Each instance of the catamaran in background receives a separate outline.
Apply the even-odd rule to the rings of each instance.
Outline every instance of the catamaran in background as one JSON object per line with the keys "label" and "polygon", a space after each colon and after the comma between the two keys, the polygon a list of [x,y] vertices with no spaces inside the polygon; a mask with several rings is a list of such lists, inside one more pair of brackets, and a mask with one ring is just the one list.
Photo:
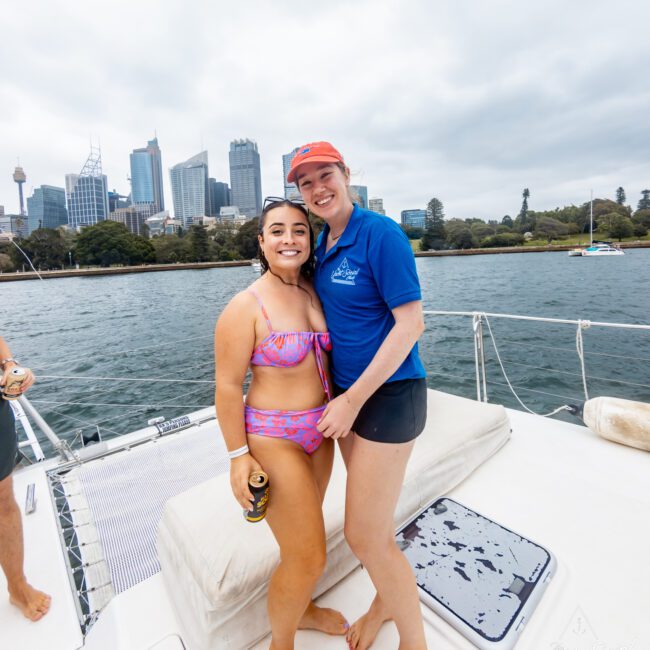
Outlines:
{"label": "catamaran in background", "polygon": [[618,256],[626,254],[621,248],[616,247],[610,242],[595,242],[586,249],[582,250],[581,256],[585,257],[596,256]]}
{"label": "catamaran in background", "polygon": [[[650,564],[647,559],[650,524],[650,404],[603,397],[589,399],[581,336],[586,327],[650,335],[650,325],[632,325],[466,312],[426,312],[428,320],[460,318],[474,343],[476,401],[429,389],[429,419],[409,464],[394,523],[400,525],[443,494],[550,550],[557,560],[557,569],[534,613],[516,609],[521,594],[506,590],[486,599],[484,612],[497,611],[506,600],[515,605],[510,637],[519,649],[560,648],[642,649],[650,647]],[[114,438],[74,448],[56,435],[24,396],[16,408],[24,463],[14,474],[16,496],[25,506],[26,573],[34,583],[54,597],[49,615],[34,625],[3,599],[0,603],[0,636],[2,648],[118,650],[244,649],[269,647],[265,600],[269,576],[278,558],[277,547],[266,524],[246,524],[230,492],[227,457],[212,407]],[[499,319],[540,322],[576,329],[576,351],[581,365],[585,404],[555,408],[581,413],[584,422],[569,423],[529,412],[507,377],[489,322]],[[324,506],[328,543],[328,567],[316,590],[317,603],[339,609],[352,621],[365,611],[374,592],[368,576],[349,551],[343,535],[345,471],[338,453]],[[467,650],[478,623],[472,619],[453,626],[422,604],[429,648]],[[484,343],[493,345],[504,378],[523,411],[489,403]],[[310,631],[299,631],[295,648],[327,650],[346,647],[344,639]],[[398,642],[394,624],[384,624],[372,648],[393,650]],[[460,582],[469,594],[477,590],[470,571],[460,571],[469,578]],[[46,437],[56,453],[47,459],[40,445]],[[516,547],[502,548],[517,563]],[[484,647],[506,647],[485,639]]]}
{"label": "catamaran in background", "polygon": [[620,256],[625,254],[621,248],[614,246],[613,242],[593,241],[593,191],[592,193],[590,203],[590,245],[585,249],[577,247],[568,251],[569,257],[589,257],[612,256]]}

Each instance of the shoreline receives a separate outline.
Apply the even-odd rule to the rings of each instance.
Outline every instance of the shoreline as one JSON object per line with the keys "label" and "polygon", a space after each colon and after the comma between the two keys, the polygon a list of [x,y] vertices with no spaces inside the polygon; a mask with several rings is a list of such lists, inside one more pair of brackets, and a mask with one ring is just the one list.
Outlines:
{"label": "shoreline", "polygon": [[[206,269],[251,266],[253,260],[235,260],[237,261],[184,263],[168,264],[157,264],[101,268],[101,267],[44,271],[39,273],[43,279],[92,276],[104,276],[182,270],[202,270]],[[414,257],[435,257],[502,254],[527,253],[556,252],[566,251],[583,246],[567,245],[553,245],[551,246],[505,247],[495,248],[419,251],[414,253]],[[39,279],[35,272],[21,272],[0,273],[0,282],[7,282]],[[635,248],[650,248],[650,241],[639,241],[637,242],[623,242],[617,245],[624,249]]]}
{"label": "shoreline", "polygon": [[[100,267],[44,271],[40,271],[40,275],[44,279],[87,276],[101,276],[181,270],[200,270],[214,268],[252,266],[251,260],[236,260],[238,261],[185,263],[169,264],[154,264],[134,266],[111,267],[105,268]],[[32,271],[24,272],[0,273],[0,282],[28,280],[39,280],[38,275]]]}
{"label": "shoreline", "polygon": [[[415,257],[434,257],[476,255],[501,254],[524,253],[559,252],[572,250],[576,248],[586,248],[588,244],[580,245],[563,245],[537,246],[523,246],[470,249],[444,250],[418,251],[414,253]],[[650,248],[650,241],[639,241],[637,242],[622,242],[616,245],[623,249],[636,248]]]}

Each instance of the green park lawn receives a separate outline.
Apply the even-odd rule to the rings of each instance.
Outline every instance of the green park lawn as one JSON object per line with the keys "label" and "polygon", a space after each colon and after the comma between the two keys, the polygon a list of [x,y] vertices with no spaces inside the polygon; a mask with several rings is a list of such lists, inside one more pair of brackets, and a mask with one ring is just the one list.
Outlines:
{"label": "green park lawn", "polygon": [[[588,234],[581,234],[568,236],[562,239],[552,240],[551,245],[572,246],[587,246],[590,242],[590,238]],[[622,242],[645,241],[650,241],[650,232],[642,237],[634,236],[623,238]],[[526,241],[522,246],[547,246],[548,242],[544,239]],[[595,231],[593,240],[610,241],[608,234]],[[413,252],[420,252],[420,239],[409,239]],[[616,242],[619,240],[613,240]]]}
{"label": "green park lawn", "polygon": [[[571,235],[561,239],[552,240],[551,245],[585,246],[590,244],[590,235],[584,234]],[[607,232],[599,232],[597,231],[593,233],[593,239],[597,241],[611,241],[618,242],[618,239],[612,239]],[[642,237],[636,236],[624,237],[621,242],[646,241],[650,240],[650,235],[648,234]],[[546,239],[538,239],[525,242],[523,246],[545,246],[549,244]]]}

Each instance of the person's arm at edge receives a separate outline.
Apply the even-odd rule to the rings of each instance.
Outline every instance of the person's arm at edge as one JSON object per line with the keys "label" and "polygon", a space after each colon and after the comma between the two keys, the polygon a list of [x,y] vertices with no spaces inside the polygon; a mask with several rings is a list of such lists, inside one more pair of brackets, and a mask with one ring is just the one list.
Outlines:
{"label": "person's arm at edge", "polygon": [[[8,376],[9,371],[14,367],[20,365],[14,360],[3,363],[4,360],[12,359],[13,356],[7,342],[0,335],[0,369],[1,373],[0,378],[0,386],[5,386]],[[22,394],[32,386],[35,380],[35,378],[32,372],[29,368],[24,368],[27,372],[27,376],[22,383],[18,392],[18,394]]]}
{"label": "person's arm at edge", "polygon": [[[216,324],[214,341],[215,353],[215,403],[218,421],[228,450],[233,451],[247,444],[244,420],[244,406],[242,389],[250,359],[255,343],[255,322],[251,312],[249,298],[244,294],[237,294],[223,311]],[[250,492],[248,481],[251,472],[260,470],[262,466],[248,453],[230,461],[230,476],[231,486],[236,499],[244,509],[250,509],[253,496]]]}

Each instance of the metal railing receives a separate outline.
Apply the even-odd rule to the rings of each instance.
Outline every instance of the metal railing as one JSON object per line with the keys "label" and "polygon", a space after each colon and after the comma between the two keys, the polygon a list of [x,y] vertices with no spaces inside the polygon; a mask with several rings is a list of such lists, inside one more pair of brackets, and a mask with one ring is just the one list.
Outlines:
{"label": "metal railing", "polygon": [[588,329],[594,327],[650,331],[650,325],[643,325],[594,321],[580,319],[576,320],[484,312],[475,312],[432,310],[426,310],[422,312],[427,316],[450,316],[471,318],[473,335],[475,368],[476,400],[488,402],[484,333],[484,326],[486,324],[496,357],[507,386],[521,406],[528,412],[540,415],[549,416],[563,410],[572,410],[568,405],[564,405],[549,413],[539,414],[527,407],[520,398],[512,385],[504,368],[490,323],[490,319],[501,319],[569,325],[576,327],[576,353],[580,361],[582,382],[585,400],[589,399],[587,384],[587,378],[584,361],[583,332]]}

